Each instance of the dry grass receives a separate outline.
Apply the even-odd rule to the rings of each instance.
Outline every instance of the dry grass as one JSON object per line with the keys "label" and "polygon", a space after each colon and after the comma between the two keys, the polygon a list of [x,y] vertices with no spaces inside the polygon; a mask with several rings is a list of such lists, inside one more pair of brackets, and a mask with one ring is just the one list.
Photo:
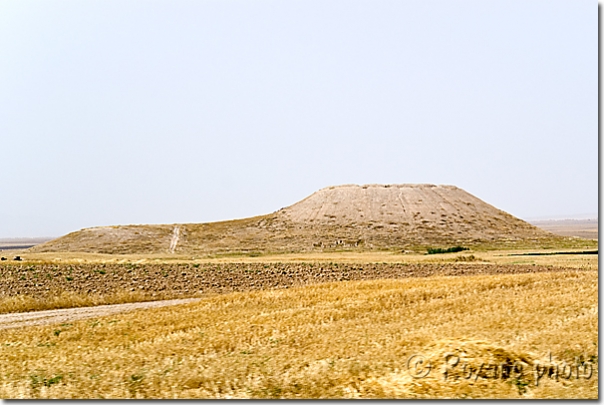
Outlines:
{"label": "dry grass", "polygon": [[[85,228],[32,248],[31,252],[91,252],[103,254],[170,254],[215,256],[279,254],[295,252],[335,252],[344,249],[357,252],[387,250],[406,250],[422,252],[431,247],[447,247],[460,244],[479,250],[541,248],[547,245],[568,248],[595,242],[554,235],[493,207],[456,187],[421,185],[403,185],[378,186],[347,186],[324,189],[293,205],[270,214],[234,220],[208,223],[149,225],[126,225]],[[173,244],[173,235],[178,235],[178,243]]]}
{"label": "dry grass", "polygon": [[122,263],[145,264],[152,263],[156,264],[167,263],[245,263],[312,262],[367,263],[409,263],[432,262],[448,262],[460,255],[473,255],[480,261],[502,264],[512,264],[516,263],[548,265],[582,268],[597,268],[598,255],[527,256],[521,257],[509,255],[532,252],[571,251],[575,250],[579,252],[585,250],[598,249],[597,241],[575,239],[577,246],[571,247],[563,247],[547,246],[543,249],[471,250],[458,253],[431,255],[426,255],[424,251],[420,253],[404,253],[399,250],[393,251],[353,251],[292,253],[252,255],[239,254],[223,255],[191,255],[177,254],[173,255],[159,254],[128,254],[118,255],[94,253],[72,252],[45,252],[17,251],[28,263],[40,264],[47,263],[66,264],[89,263]]}
{"label": "dry grass", "polygon": [[[93,229],[86,229],[34,247],[22,253],[27,256],[33,253],[47,253],[49,257],[61,257],[63,252],[76,253],[88,253],[97,257],[122,256],[140,256],[172,258],[185,257],[212,258],[247,257],[255,257],[296,253],[301,254],[337,254],[341,252],[364,253],[373,253],[382,251],[399,252],[403,250],[422,254],[427,248],[463,245],[479,251],[501,250],[536,249],[552,247],[558,249],[580,249],[597,247],[597,240],[547,234],[524,239],[504,238],[489,240],[458,239],[440,235],[436,232],[424,241],[417,240],[404,233],[395,233],[390,229],[381,229],[371,237],[361,237],[360,230],[356,228],[342,230],[338,228],[318,229],[311,228],[287,227],[274,232],[257,226],[257,222],[263,219],[253,218],[254,224],[250,219],[225,222],[224,226],[214,224],[180,224],[180,238],[174,253],[170,252],[170,245],[173,227],[162,225],[123,226],[109,229],[99,236]],[[354,241],[364,241],[357,246],[347,245],[334,247],[326,242],[335,240]],[[325,247],[316,247],[318,235],[322,235],[321,242],[325,242]]]}
{"label": "dry grass", "polygon": [[[427,278],[330,283],[293,289],[236,293],[213,297],[194,304],[138,312],[62,325],[0,331],[0,396],[4,398],[325,398],[424,398],[598,398],[598,374],[589,379],[554,380],[544,377],[536,387],[531,375],[518,379],[461,379],[444,381],[440,369],[444,353],[454,351],[472,363],[514,360],[529,365],[551,353],[555,362],[572,361],[578,356],[588,357],[597,354],[598,300],[597,271],[570,271],[554,273]],[[406,368],[407,360],[414,352],[434,361],[434,373],[423,379],[411,379]]]}
{"label": "dry grass", "polygon": [[67,264],[0,264],[0,313],[50,309],[190,297],[269,289],[297,287],[326,282],[357,280],[393,279],[438,276],[465,276],[481,274],[513,274],[564,271],[564,268],[532,265],[506,265],[487,263],[473,255],[457,255],[436,263],[357,263],[327,262],[243,263],[193,263],[97,264],[93,263]]}
{"label": "dry grass", "polygon": [[21,295],[4,297],[0,298],[0,314],[69,308],[87,307],[101,305],[150,301],[171,298],[171,297],[161,293],[153,294],[145,292],[124,290],[120,290],[109,294],[97,294],[83,293],[71,291],[63,291],[55,295],[42,297],[29,295]]}

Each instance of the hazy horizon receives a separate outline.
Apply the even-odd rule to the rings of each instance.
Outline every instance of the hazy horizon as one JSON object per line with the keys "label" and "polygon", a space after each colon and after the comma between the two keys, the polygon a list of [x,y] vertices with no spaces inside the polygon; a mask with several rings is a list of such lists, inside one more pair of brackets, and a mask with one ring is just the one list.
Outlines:
{"label": "hazy horizon", "polygon": [[0,238],[55,237],[86,227],[126,224],[201,223],[267,214],[298,201],[326,186],[345,184],[433,183],[455,185],[496,207],[525,220],[597,215],[598,209],[598,3],[585,0],[521,0],[494,2],[463,0],[331,0],[253,1],[127,0],[4,0],[0,5],[0,131],[3,149],[0,170],[5,174],[0,202]]}
{"label": "hazy horizon", "polygon": [[[593,220],[598,221],[599,219],[598,213],[584,213],[582,214],[552,216],[523,218],[519,218],[529,223],[543,221],[583,220]],[[38,239],[51,239],[63,236],[67,233],[82,229],[80,228],[68,231],[64,234],[56,235],[41,235],[19,236],[0,237],[0,242],[13,241],[28,241]],[[172,224],[170,223],[142,223],[138,224],[134,223],[124,223],[120,224],[113,224],[97,225],[100,226],[123,225],[142,225],[146,224],[150,225],[167,224]],[[226,218],[215,221],[208,221],[211,222],[225,221],[233,219],[239,219],[244,217],[238,218]],[[269,214],[270,212],[256,214],[258,215]],[[188,222],[173,223],[176,224],[183,224]]]}

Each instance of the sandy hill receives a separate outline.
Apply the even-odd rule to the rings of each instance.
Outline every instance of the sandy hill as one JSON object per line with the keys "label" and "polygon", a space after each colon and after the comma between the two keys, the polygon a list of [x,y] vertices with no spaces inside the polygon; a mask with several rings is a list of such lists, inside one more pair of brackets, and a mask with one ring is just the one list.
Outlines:
{"label": "sandy hill", "polygon": [[160,225],[133,225],[87,228],[32,248],[32,252],[59,251],[109,253],[175,253],[188,254],[205,253],[298,252],[337,249],[422,249],[428,246],[445,246],[464,245],[515,246],[534,245],[557,237],[496,208],[455,186],[402,184],[398,185],[347,185],[324,188],[297,203],[271,214],[238,220],[198,224]]}

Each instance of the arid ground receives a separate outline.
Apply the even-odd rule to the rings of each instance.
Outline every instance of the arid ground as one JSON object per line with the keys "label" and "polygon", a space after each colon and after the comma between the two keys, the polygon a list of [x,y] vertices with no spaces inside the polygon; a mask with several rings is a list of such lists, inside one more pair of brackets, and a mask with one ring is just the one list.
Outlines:
{"label": "arid ground", "polygon": [[[200,260],[147,257],[66,256],[59,262],[40,257],[1,264],[2,276],[0,310],[18,318],[0,321],[0,395],[4,398],[594,398],[598,397],[597,296],[597,255],[515,256],[523,251],[464,252],[435,255],[409,255],[373,252],[236,258],[231,257]],[[67,317],[50,312],[29,315],[22,311],[85,306],[148,300],[149,309],[105,307]],[[154,308],[151,300],[196,297],[195,302]],[[428,376],[415,362],[420,358],[431,367]],[[33,317],[35,322],[24,327],[22,315]]]}
{"label": "arid ground", "polygon": [[[278,212],[266,229],[287,224],[287,229],[278,229],[268,245],[289,241],[286,249],[250,250],[256,237],[249,233],[255,228],[239,222],[215,225],[118,228],[117,235],[136,235],[116,243],[111,230],[96,236],[86,230],[30,249],[9,249],[1,253],[8,258],[0,263],[0,397],[5,398],[558,398],[598,398],[598,240],[569,236],[556,236],[473,200],[456,189],[412,189],[403,194],[386,186],[366,195],[362,188],[333,188]],[[394,201],[405,196],[412,205],[426,198],[452,197],[462,218],[452,220],[450,230],[473,227],[475,237],[453,244],[438,238],[438,229],[449,229],[445,222],[410,217],[398,223],[389,219],[388,205],[380,212],[381,201]],[[406,221],[408,235],[425,233],[436,245],[429,252],[425,245],[402,246],[387,236]],[[360,194],[365,208],[380,202],[372,211],[350,211],[332,208],[351,192]],[[371,217],[367,224],[350,228],[331,213],[337,213]],[[354,238],[335,238],[346,232],[356,233],[370,224],[363,243],[354,246]],[[467,198],[481,214],[468,221],[462,213]],[[317,217],[321,225],[295,228],[299,218]],[[160,239],[147,238],[140,232],[149,229],[166,233]],[[232,251],[222,249],[231,237],[236,242]],[[509,232],[514,236],[501,242],[496,235]],[[321,236],[334,232],[321,246]],[[288,251],[297,245],[311,248]],[[203,249],[193,248],[199,240]],[[334,246],[324,245],[333,238]]]}

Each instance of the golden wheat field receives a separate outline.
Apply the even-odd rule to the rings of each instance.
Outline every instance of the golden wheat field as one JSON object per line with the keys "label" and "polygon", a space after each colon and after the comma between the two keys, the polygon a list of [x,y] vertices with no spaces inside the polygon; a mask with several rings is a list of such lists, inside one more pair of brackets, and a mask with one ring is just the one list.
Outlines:
{"label": "golden wheat field", "polygon": [[195,303],[58,324],[0,331],[0,396],[4,398],[598,398],[598,283],[597,270],[569,269],[565,271],[519,274],[456,276],[333,282],[287,289],[228,293],[207,298]]}
{"label": "golden wheat field", "polygon": [[20,312],[181,298],[202,297],[216,293],[300,286],[319,282],[334,281],[443,275],[558,271],[563,268],[598,269],[598,256],[591,254],[524,256],[528,251],[471,251],[458,254],[427,255],[386,252],[348,252],[313,254],[268,255],[260,257],[239,257],[195,259],[184,257],[140,256],[108,257],[91,254],[62,254],[61,260],[52,260],[45,254],[27,254],[27,261],[0,265],[0,313]]}
{"label": "golden wheat field", "polygon": [[0,400],[262,400],[531,400],[536,399],[599,400],[599,172],[599,119],[593,114],[601,96],[594,55],[602,8],[586,1],[546,1],[408,0],[0,0],[0,135],[2,142],[0,204]]}

